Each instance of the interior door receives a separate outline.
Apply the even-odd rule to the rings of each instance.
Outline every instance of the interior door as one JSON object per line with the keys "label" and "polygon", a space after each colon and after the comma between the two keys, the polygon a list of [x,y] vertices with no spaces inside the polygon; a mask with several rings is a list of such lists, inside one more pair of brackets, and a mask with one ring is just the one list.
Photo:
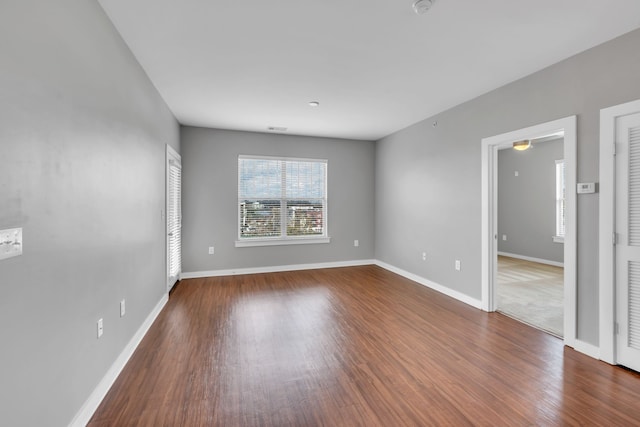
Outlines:
{"label": "interior door", "polygon": [[179,279],[181,271],[181,235],[182,223],[181,200],[181,163],[180,156],[174,151],[167,146],[167,194],[166,198],[167,202],[167,275],[167,290],[169,291]]}
{"label": "interior door", "polygon": [[616,121],[616,248],[616,338],[617,362],[640,372],[640,113],[619,117]]}

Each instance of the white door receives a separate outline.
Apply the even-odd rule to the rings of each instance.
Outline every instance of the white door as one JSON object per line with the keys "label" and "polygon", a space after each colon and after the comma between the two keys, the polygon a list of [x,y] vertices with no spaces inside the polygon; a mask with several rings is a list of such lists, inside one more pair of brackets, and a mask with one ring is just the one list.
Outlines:
{"label": "white door", "polygon": [[166,197],[167,203],[167,224],[166,228],[167,232],[167,290],[169,291],[178,280],[181,272],[181,230],[182,226],[181,205],[181,163],[180,156],[167,145],[167,165],[166,169],[167,179],[167,193]]}
{"label": "white door", "polygon": [[616,256],[616,338],[617,362],[640,372],[640,113],[629,115],[616,118],[616,232],[617,240],[615,258]]}

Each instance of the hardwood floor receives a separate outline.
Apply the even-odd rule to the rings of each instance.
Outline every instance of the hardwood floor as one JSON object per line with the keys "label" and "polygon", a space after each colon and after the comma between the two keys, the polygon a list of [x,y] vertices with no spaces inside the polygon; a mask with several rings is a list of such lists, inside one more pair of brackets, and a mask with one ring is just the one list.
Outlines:
{"label": "hardwood floor", "polygon": [[444,425],[513,426],[596,425],[619,426],[640,425],[640,374],[600,362],[564,347],[558,339],[498,313],[484,313],[378,267],[366,266],[345,268],[183,280],[94,415],[89,426],[419,426]]}

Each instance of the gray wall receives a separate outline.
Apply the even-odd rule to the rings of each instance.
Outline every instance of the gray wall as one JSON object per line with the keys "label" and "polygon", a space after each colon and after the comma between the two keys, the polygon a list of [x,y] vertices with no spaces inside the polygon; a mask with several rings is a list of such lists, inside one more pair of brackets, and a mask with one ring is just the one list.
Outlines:
{"label": "gray wall", "polygon": [[[70,422],[145,319],[165,293],[165,245],[163,220],[165,142],[179,148],[179,126],[95,0],[38,1],[32,0],[3,0],[0,15],[0,182],[0,228],[23,227],[24,255],[0,261],[0,424],[8,426],[65,426]],[[96,320],[104,317],[104,336],[96,339]],[[127,298],[127,315],[119,319],[119,300]]]}
{"label": "gray wall", "polygon": [[[554,243],[552,239],[556,232],[556,160],[563,159],[563,138],[550,141],[537,143],[524,152],[511,149],[502,149],[498,153],[498,251],[562,263],[564,258],[563,254],[564,244]],[[503,234],[507,236],[506,242],[502,238]],[[517,170],[519,176],[514,176]]]}
{"label": "gray wall", "polygon": [[[640,54],[640,29],[628,34],[507,85],[393,134],[378,142],[376,160],[376,258],[475,298],[481,299],[481,172],[480,143],[483,138],[572,115],[578,115],[577,182],[598,182],[599,112],[602,108],[640,98]],[[577,197],[577,249],[578,339],[598,345],[598,193]],[[454,258],[462,259],[462,272],[454,271]],[[426,263],[421,260],[422,250],[429,254]]]}
{"label": "gray wall", "polygon": [[[183,272],[190,272],[324,262],[347,261],[374,258],[374,168],[375,144],[371,142],[243,132],[187,127],[181,127],[183,178]],[[239,154],[328,159],[328,224],[331,240],[330,244],[254,247],[235,248],[237,237],[237,159]],[[208,255],[208,246],[215,246],[215,255]],[[359,247],[352,246],[355,239],[359,240]]]}

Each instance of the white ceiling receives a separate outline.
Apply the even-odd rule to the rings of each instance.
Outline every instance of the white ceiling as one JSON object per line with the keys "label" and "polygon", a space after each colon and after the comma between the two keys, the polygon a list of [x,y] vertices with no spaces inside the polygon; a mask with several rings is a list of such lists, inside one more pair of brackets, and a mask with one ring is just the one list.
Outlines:
{"label": "white ceiling", "polygon": [[[287,127],[290,134],[375,140],[636,28],[640,27],[640,0],[563,0],[531,1],[505,0],[438,0],[426,15],[416,15],[409,0],[98,0],[180,123],[195,126],[265,132],[269,126]],[[309,101],[319,101],[321,105],[315,108],[307,106]]]}

